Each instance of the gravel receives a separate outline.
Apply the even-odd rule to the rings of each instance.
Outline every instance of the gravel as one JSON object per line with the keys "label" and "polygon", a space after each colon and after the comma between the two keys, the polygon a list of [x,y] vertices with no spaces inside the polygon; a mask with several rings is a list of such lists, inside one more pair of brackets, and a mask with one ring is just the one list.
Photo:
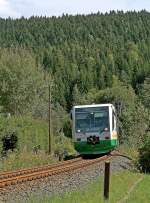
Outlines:
{"label": "gravel", "polygon": [[[7,187],[7,192],[3,192],[5,193],[0,195],[0,202],[12,203],[16,203],[16,202],[20,203],[27,202],[31,196],[35,196],[40,198],[46,196],[46,195],[51,196],[55,194],[61,194],[67,192],[68,192],[82,188],[95,180],[100,176],[103,176],[104,172],[104,162],[100,162],[100,163],[88,166],[88,167],[80,169],[75,170],[71,172],[65,172],[62,174],[53,175],[45,178],[28,182],[13,186],[11,186]],[[127,170],[131,169],[132,165],[130,160],[126,157],[118,156],[113,158],[111,161],[111,173],[122,170]]]}

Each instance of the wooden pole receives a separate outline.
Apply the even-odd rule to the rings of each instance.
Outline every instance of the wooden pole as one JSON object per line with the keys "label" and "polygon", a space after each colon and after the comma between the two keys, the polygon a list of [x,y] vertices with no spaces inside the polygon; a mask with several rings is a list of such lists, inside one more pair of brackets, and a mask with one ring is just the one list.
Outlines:
{"label": "wooden pole", "polygon": [[49,154],[52,154],[52,139],[51,135],[52,137],[51,130],[51,85],[49,85],[49,117],[48,115],[49,118],[48,119],[49,123],[48,121],[49,125],[49,149],[48,150]]}
{"label": "wooden pole", "polygon": [[109,199],[109,191],[110,177],[110,162],[108,161],[106,162],[105,163],[105,167],[104,182],[104,199]]}

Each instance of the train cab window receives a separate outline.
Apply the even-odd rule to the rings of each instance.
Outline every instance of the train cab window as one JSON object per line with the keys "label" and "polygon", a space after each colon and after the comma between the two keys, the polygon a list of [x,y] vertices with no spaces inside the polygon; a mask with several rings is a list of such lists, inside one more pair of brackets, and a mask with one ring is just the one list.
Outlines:
{"label": "train cab window", "polygon": [[76,132],[101,132],[106,128],[110,129],[109,124],[109,111],[108,107],[91,107],[87,108],[81,108],[76,109],[75,114],[75,124]]}

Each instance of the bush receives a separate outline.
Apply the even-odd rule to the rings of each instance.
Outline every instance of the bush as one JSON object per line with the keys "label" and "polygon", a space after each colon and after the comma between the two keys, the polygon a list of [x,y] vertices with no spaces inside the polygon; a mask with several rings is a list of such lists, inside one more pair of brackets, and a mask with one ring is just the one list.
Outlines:
{"label": "bush", "polygon": [[3,147],[3,152],[7,152],[9,150],[15,151],[13,150],[17,148],[17,144],[18,138],[15,132],[11,132],[13,133],[9,133],[5,135],[2,139]]}
{"label": "bush", "polygon": [[138,163],[139,161],[139,168],[143,171],[141,172],[150,173],[150,133],[148,137],[147,135],[147,139],[145,139],[143,146],[139,148],[139,158]]}
{"label": "bush", "polygon": [[66,158],[64,157],[69,156],[73,154],[73,155],[77,153],[76,152],[74,149],[73,144],[71,139],[66,137],[63,133],[63,132],[59,134],[60,135],[55,136],[55,146],[54,151],[55,155],[59,156],[60,157],[62,158],[60,159]]}
{"label": "bush", "polygon": [[69,119],[65,121],[63,127],[63,132],[65,136],[71,138],[72,136],[72,127],[71,120]]}

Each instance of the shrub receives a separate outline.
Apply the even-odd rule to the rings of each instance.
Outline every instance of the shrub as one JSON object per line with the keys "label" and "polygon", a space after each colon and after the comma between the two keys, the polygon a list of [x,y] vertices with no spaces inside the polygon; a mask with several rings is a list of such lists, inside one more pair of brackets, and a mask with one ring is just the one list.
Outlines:
{"label": "shrub", "polygon": [[17,145],[18,137],[17,137],[15,132],[11,132],[13,133],[6,134],[2,139],[3,147],[3,151],[6,152],[9,150],[15,151],[13,150],[16,149]]}
{"label": "shrub", "polygon": [[143,144],[144,145],[140,147],[139,150],[139,161],[138,159],[140,169],[144,172],[149,173],[150,173],[150,133],[145,140]]}

